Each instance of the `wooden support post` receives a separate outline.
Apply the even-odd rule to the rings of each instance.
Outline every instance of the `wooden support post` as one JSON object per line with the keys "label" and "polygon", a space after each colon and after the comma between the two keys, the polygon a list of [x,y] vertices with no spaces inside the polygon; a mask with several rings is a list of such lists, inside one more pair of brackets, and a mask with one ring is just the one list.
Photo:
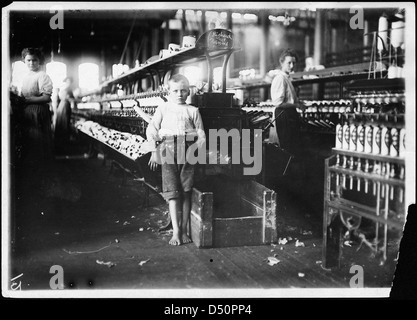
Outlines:
{"label": "wooden support post", "polygon": [[[229,78],[231,78],[233,74],[234,66],[234,55],[231,55],[229,59],[229,62],[227,68],[227,73]],[[232,33],[233,31],[233,25],[232,12],[233,11],[229,10],[227,12],[227,29],[229,29]]]}
{"label": "wooden support post", "polygon": [[[168,48],[170,41],[171,41],[170,36],[169,20],[168,18],[165,22],[164,35],[164,48]],[[181,45],[181,41],[179,44]]]}
{"label": "wooden support post", "polygon": [[364,19],[364,28],[363,33],[364,31],[363,42],[363,46],[366,48],[370,46],[370,36],[366,34],[370,33],[369,32],[369,20]]}
{"label": "wooden support post", "polygon": [[[317,9],[316,14],[315,23],[314,46],[313,60],[315,65],[319,65],[322,64],[323,38],[323,16],[324,12],[320,9]],[[323,99],[323,89],[322,89],[324,85],[320,83],[321,84],[313,84],[313,99],[319,100]]]}
{"label": "wooden support post", "polygon": [[[260,64],[259,69],[261,77],[264,78],[268,70],[267,71],[268,66],[267,66],[269,59],[269,45],[268,47],[269,39],[269,26],[268,11],[261,11],[260,17],[261,23],[261,28],[262,32],[260,50]],[[266,101],[268,97],[268,92],[266,88],[260,88],[260,97],[261,101]]]}
{"label": "wooden support post", "polygon": [[153,30],[152,28],[152,33],[151,50],[151,56],[159,54],[160,49],[159,46],[159,29],[155,28]]}
{"label": "wooden support post", "polygon": [[206,17],[205,15],[206,11],[204,10],[202,10],[201,21],[201,26],[200,33],[201,35],[205,33],[207,28],[206,27],[207,22],[206,21]]}
{"label": "wooden support post", "polygon": [[305,55],[306,57],[310,56],[310,37],[311,39],[309,32],[309,31],[308,29],[305,37],[305,42],[304,46],[305,48],[304,52],[305,50]]}
{"label": "wooden support post", "polygon": [[186,19],[186,15],[185,10],[182,10],[181,24],[181,28],[179,34],[179,44],[182,44],[182,40],[183,38],[186,34],[186,23],[187,25]]}
{"label": "wooden support post", "polygon": [[331,53],[336,53],[337,51],[337,39],[338,34],[337,33],[337,29],[334,27],[332,27],[331,30]]}

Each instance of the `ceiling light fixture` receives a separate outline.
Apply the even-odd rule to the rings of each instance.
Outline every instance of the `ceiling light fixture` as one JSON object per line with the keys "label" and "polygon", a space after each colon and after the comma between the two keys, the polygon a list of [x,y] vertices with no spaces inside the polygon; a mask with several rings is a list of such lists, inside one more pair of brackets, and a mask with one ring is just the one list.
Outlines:
{"label": "ceiling light fixture", "polygon": [[276,16],[276,17],[272,15],[269,16],[269,20],[273,21],[274,22],[282,22],[284,26],[286,26],[290,25],[290,23],[295,21],[296,19],[296,18],[289,15],[288,12],[284,12],[286,13],[282,16]]}

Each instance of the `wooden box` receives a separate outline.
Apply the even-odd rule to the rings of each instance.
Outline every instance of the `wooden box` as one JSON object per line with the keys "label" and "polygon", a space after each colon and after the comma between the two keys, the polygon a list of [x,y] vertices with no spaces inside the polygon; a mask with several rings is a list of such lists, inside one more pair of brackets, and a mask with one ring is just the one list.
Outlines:
{"label": "wooden box", "polygon": [[191,223],[191,234],[194,244],[200,248],[217,247],[250,246],[273,243],[277,241],[276,212],[276,193],[260,184],[251,180],[233,181],[227,177],[212,176],[201,185],[196,184],[192,193],[192,206],[190,219]]}

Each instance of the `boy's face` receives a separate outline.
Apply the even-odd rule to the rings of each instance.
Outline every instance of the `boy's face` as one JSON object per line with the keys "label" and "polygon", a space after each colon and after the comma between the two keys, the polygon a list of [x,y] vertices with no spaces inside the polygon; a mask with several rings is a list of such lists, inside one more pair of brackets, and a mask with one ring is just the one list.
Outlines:
{"label": "boy's face", "polygon": [[170,93],[169,97],[171,102],[173,103],[180,104],[185,104],[187,98],[189,94],[189,86],[185,83],[182,81],[177,83],[173,82],[170,83],[170,90],[169,88]]}

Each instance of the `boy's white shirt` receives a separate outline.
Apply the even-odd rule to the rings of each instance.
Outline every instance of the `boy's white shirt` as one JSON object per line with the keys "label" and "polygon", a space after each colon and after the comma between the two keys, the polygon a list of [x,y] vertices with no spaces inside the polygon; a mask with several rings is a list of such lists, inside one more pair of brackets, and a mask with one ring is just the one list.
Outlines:
{"label": "boy's white shirt", "polygon": [[148,144],[149,151],[156,151],[156,141],[160,141],[163,137],[170,136],[198,136],[196,143],[200,145],[206,140],[202,119],[199,110],[194,106],[186,104],[176,104],[168,101],[158,106],[147,127],[146,134],[149,145]]}

